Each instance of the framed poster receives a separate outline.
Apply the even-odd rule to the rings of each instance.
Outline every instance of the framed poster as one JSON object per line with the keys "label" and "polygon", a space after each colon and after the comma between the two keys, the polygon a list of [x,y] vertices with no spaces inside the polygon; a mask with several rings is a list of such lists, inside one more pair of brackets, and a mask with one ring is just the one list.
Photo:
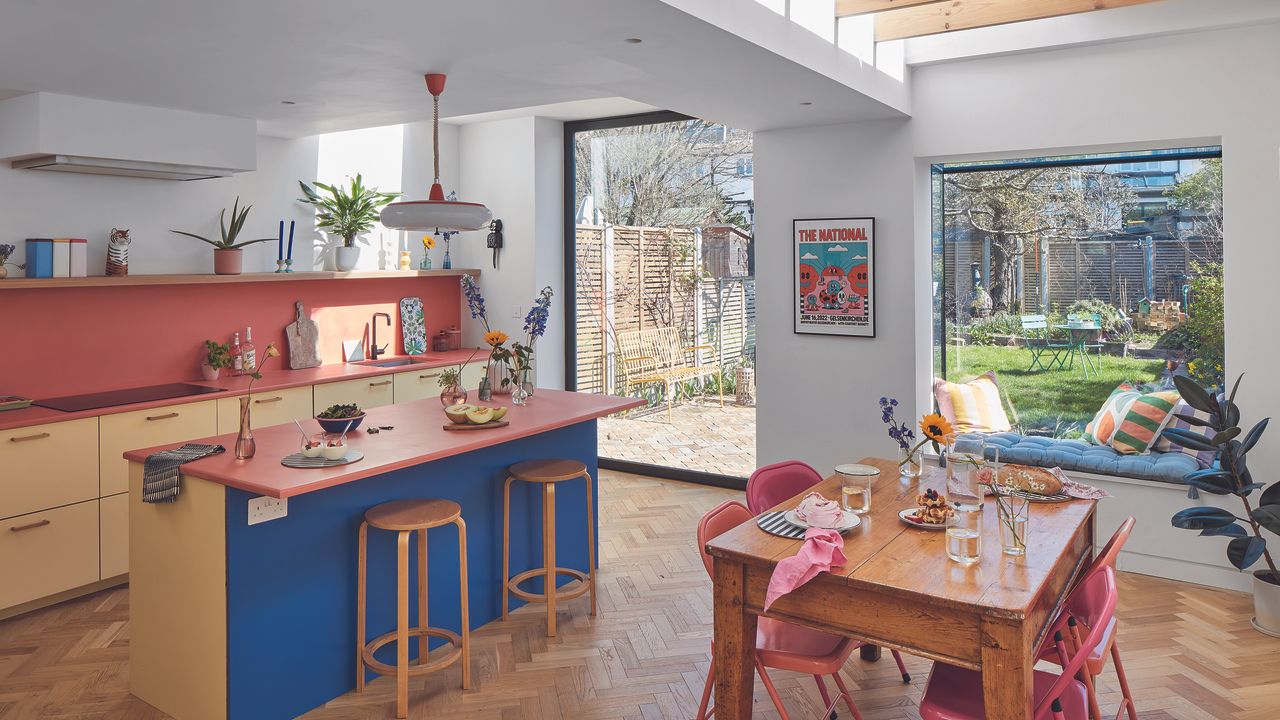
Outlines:
{"label": "framed poster", "polygon": [[858,218],[798,219],[793,221],[794,264],[793,277],[795,283],[794,332],[799,333],[870,337],[875,337],[874,234],[874,217]]}

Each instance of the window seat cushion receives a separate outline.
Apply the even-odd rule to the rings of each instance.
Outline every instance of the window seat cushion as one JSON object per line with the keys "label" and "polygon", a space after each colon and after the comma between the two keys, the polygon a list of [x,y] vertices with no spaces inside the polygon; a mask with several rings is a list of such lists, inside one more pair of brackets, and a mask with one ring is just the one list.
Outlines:
{"label": "window seat cushion", "polygon": [[1064,440],[1006,432],[981,435],[969,434],[958,437],[985,437],[987,443],[1000,446],[1000,462],[1022,464],[1043,467],[1059,467],[1066,471],[1079,471],[1180,484],[1184,475],[1201,468],[1194,457],[1178,452],[1153,452],[1137,455],[1121,454],[1109,446],[1098,446],[1075,440]]}

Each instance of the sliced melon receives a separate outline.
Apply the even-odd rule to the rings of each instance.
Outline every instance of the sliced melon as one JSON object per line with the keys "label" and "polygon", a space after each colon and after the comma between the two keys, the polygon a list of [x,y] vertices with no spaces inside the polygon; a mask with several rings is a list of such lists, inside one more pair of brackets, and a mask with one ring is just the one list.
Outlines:
{"label": "sliced melon", "polygon": [[447,417],[455,424],[466,424],[468,421],[468,413],[476,408],[476,406],[465,404],[457,404],[445,408],[444,411]]}
{"label": "sliced melon", "polygon": [[493,409],[488,407],[474,407],[466,413],[467,420],[472,424],[481,425],[490,422],[493,418]]}
{"label": "sliced melon", "polygon": [[508,412],[509,408],[504,406],[500,406],[492,408],[493,414],[492,421],[499,421],[503,419]]}

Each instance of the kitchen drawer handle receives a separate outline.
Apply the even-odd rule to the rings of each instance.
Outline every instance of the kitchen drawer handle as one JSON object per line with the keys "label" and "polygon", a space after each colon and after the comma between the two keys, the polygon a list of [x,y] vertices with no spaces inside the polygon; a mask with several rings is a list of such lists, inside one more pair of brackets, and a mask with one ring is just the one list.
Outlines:
{"label": "kitchen drawer handle", "polygon": [[25,436],[17,436],[9,438],[11,442],[21,442],[44,439],[52,436],[49,432],[43,432],[41,433]]}
{"label": "kitchen drawer handle", "polygon": [[258,399],[254,400],[255,405],[256,404],[272,403],[284,400],[282,396],[272,396],[274,397]]}
{"label": "kitchen drawer handle", "polygon": [[51,520],[46,518],[41,520],[24,525],[18,526],[10,526],[10,532],[20,532],[45,526],[51,524]]}
{"label": "kitchen drawer handle", "polygon": [[145,419],[148,421],[154,421],[179,417],[180,414],[177,412],[172,412],[170,413],[153,416],[147,416]]}
{"label": "kitchen drawer handle", "polygon": [[375,387],[384,386],[392,384],[392,380],[387,380],[385,381],[377,382],[373,382],[369,383],[369,387]]}
{"label": "kitchen drawer handle", "polygon": [[439,377],[441,373],[437,372],[438,373],[434,373],[419,375],[419,379],[427,379]]}

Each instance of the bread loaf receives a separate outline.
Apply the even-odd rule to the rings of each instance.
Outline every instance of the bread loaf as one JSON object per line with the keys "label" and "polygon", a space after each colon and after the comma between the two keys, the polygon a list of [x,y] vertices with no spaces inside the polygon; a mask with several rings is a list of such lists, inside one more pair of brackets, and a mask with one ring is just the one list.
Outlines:
{"label": "bread loaf", "polygon": [[1004,485],[1015,487],[1021,490],[1042,495],[1056,495],[1062,492],[1062,484],[1053,471],[1048,469],[1015,464],[1003,465],[1000,470],[999,482]]}

